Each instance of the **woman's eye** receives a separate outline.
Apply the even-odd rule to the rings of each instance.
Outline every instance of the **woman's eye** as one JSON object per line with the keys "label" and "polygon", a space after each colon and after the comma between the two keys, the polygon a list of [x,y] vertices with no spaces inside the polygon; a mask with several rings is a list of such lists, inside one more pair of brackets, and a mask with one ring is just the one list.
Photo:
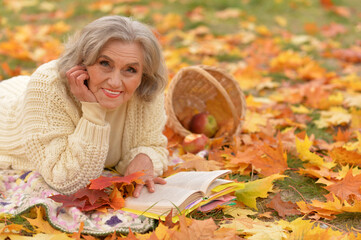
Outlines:
{"label": "woman's eye", "polygon": [[103,61],[105,60],[99,62],[100,64],[101,65],[106,67],[110,66],[108,61]]}
{"label": "woman's eye", "polygon": [[127,70],[127,71],[132,73],[136,73],[137,71],[135,68],[131,67],[130,66]]}

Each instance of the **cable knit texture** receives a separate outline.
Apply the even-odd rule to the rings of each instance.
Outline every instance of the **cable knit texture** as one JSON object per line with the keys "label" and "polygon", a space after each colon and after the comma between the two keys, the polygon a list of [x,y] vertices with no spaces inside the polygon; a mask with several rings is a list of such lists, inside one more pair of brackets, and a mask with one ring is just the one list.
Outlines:
{"label": "cable knit texture", "polygon": [[164,94],[159,94],[153,102],[145,102],[134,96],[129,100],[125,117],[124,126],[111,126],[106,122],[102,122],[105,117],[101,116],[97,121],[89,121],[82,113],[83,105],[74,98],[66,84],[59,79],[55,60],[39,67],[31,76],[20,76],[0,83],[0,168],[9,168],[39,171],[49,185],[63,194],[71,194],[88,184],[90,179],[98,178],[103,170],[109,148],[109,140],[112,127],[124,127],[121,145],[121,155],[115,166],[119,173],[123,174],[131,160],[138,154],[143,153],[149,156],[153,162],[156,175],[161,175],[168,162],[166,146],[167,140],[162,131],[166,121],[166,115],[164,109]]}

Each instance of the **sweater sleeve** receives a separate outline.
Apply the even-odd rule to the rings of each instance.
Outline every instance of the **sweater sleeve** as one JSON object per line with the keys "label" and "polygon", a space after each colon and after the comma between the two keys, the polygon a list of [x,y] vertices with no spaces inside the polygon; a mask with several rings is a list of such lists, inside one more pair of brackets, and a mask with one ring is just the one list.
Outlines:
{"label": "sweater sleeve", "polygon": [[[24,120],[23,125],[24,145],[28,158],[50,186],[64,194],[71,194],[84,187],[89,183],[89,180],[99,177],[103,169],[109,146],[109,140],[110,128],[109,124],[104,123],[100,124],[102,117],[98,118],[97,121],[93,122],[82,116],[78,103],[73,100],[65,86],[58,82],[56,70],[43,69],[35,72],[31,77],[26,94],[24,108]],[[52,81],[48,79],[57,79]]]}
{"label": "sweater sleeve", "polygon": [[158,176],[162,175],[163,171],[168,166],[168,152],[166,148],[167,144],[167,138],[162,134],[166,121],[166,115],[164,107],[164,94],[160,94],[151,102],[147,102],[145,103],[136,98],[129,103],[123,137],[122,159],[121,160],[116,167],[116,169],[119,173],[124,174],[129,164],[138,154],[143,153],[147,155],[152,160],[154,167],[155,175]]}

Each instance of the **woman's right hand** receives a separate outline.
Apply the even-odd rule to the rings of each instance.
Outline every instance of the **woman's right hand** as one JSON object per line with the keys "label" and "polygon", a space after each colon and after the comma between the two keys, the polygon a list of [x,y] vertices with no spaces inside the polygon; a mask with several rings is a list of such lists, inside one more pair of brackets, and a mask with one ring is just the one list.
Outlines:
{"label": "woman's right hand", "polygon": [[73,67],[66,72],[66,74],[70,88],[70,90],[79,101],[88,102],[97,102],[97,100],[95,96],[89,89],[85,84],[85,81],[89,80],[89,75],[87,71],[85,66],[78,65]]}

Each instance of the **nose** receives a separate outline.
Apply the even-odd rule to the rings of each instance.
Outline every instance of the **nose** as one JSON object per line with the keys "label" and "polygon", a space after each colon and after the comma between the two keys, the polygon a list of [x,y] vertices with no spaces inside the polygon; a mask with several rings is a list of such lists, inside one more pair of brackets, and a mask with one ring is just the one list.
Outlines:
{"label": "nose", "polygon": [[122,85],[122,77],[120,72],[116,71],[114,71],[113,74],[112,73],[109,79],[108,78],[108,83],[111,88],[115,89],[119,89]]}

